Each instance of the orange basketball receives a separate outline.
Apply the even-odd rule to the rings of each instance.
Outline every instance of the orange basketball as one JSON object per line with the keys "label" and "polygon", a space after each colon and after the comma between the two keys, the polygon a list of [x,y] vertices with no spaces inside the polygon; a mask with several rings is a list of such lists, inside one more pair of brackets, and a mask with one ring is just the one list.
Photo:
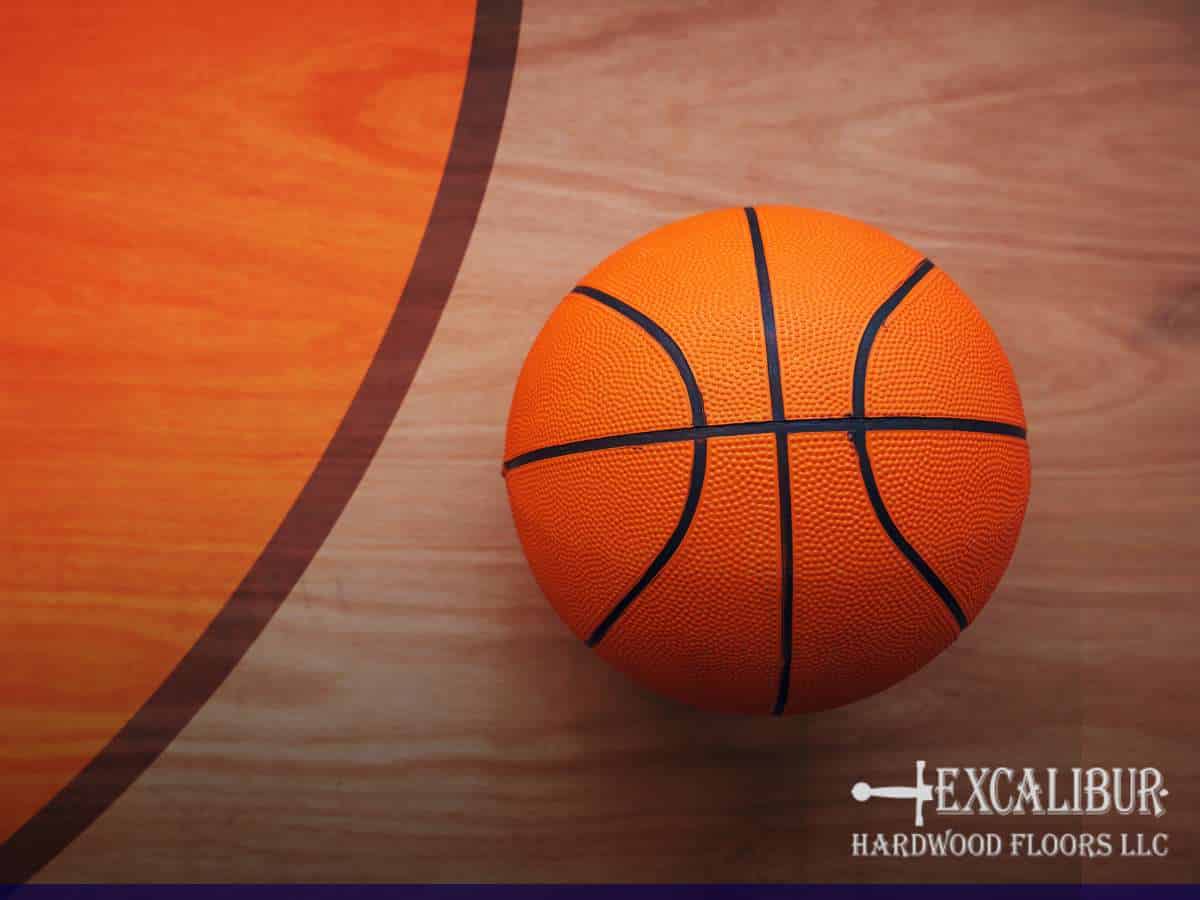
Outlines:
{"label": "orange basketball", "polygon": [[769,206],[715,211],[674,223],[636,240],[601,263],[558,306],[535,341],[518,380],[508,422],[504,471],[516,527],[534,575],[564,622],[611,664],[657,691],[697,706],[725,711],[791,713],[829,708],[872,694],[911,674],[939,653],[976,617],[1001,578],[1015,546],[1028,496],[1029,461],[1022,404],[1009,363],[989,325],[957,285],[921,254],[869,225],[826,212]]}

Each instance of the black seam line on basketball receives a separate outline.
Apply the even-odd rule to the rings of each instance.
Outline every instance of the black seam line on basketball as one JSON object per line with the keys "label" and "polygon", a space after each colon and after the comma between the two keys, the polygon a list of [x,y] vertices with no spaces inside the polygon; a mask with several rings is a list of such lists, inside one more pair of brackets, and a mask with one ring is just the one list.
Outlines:
{"label": "black seam line on basketball", "polygon": [[665,351],[671,359],[684,383],[688,395],[693,425],[702,427],[706,422],[702,396],[690,365],[677,343],[664,329],[644,314],[615,297],[600,290],[584,285],[576,285],[573,292],[590,298],[612,309],[634,322],[650,335]]}
{"label": "black seam line on basketball", "polygon": [[[877,518],[889,537],[948,608],[961,629],[967,627],[967,619],[953,594],[932,568],[902,534],[884,505],[870,462],[865,429],[852,432],[852,437],[859,459],[862,478]],[[852,383],[852,411],[855,416],[866,418],[866,404],[865,400],[867,371],[871,351],[877,335],[887,318],[911,291],[935,267],[927,257],[921,261],[912,272],[875,311],[863,332],[856,355]]]}
{"label": "black seam line on basketball", "polygon": [[869,459],[866,432],[857,430],[852,436],[859,460],[861,474],[871,503],[878,519],[888,536],[940,598],[953,616],[961,630],[967,627],[968,621],[961,607],[949,589],[931,567],[902,534],[884,505]]}
{"label": "black seam line on basketball", "polygon": [[862,334],[855,358],[852,387],[852,411],[855,416],[866,416],[865,398],[867,367],[871,350],[878,333],[885,320],[910,291],[935,267],[929,259],[924,259],[882,305],[875,311]]}
{"label": "black seam line on basketball", "polygon": [[[707,452],[706,443],[702,435],[696,434],[690,438],[693,442],[693,459],[688,492],[680,518],[668,540],[639,579],[608,613],[586,640],[588,646],[595,647],[672,558],[689,528],[697,508],[705,475]],[[676,367],[688,394],[694,431],[707,425],[702,396],[691,368],[678,344],[664,329],[644,314],[610,294],[585,285],[579,285],[574,288],[575,293],[591,298],[633,321],[662,346]]]}
{"label": "black seam line on basketball", "polygon": [[581,453],[625,447],[675,443],[691,440],[755,434],[785,433],[879,431],[945,431],[993,434],[1024,439],[1027,433],[1022,427],[1003,422],[958,418],[922,417],[884,417],[864,418],[846,417],[728,423],[621,434],[581,440],[543,447],[514,457],[504,463],[504,472],[538,461]]}
{"label": "black seam line on basketball", "polygon": [[[772,711],[776,715],[782,714],[786,707],[790,684],[792,645],[792,616],[793,600],[792,557],[793,547],[790,468],[786,433],[776,431],[775,442],[780,538],[781,580],[780,593],[780,664],[776,696]],[[769,390],[773,421],[780,422],[785,419],[778,340],[772,292],[763,238],[756,210],[752,207],[744,207],[750,233],[762,318]]]}
{"label": "black seam line on basketball", "polygon": [[666,543],[637,582],[608,613],[585,641],[589,647],[595,647],[604,637],[670,560],[680,545],[693,520],[699,501],[706,471],[707,446],[704,439],[696,439],[693,443],[693,460],[688,492],[681,516],[673,532]]}
{"label": "black seam line on basketball", "polygon": [[745,207],[744,211],[748,222],[753,252],[764,332],[768,381],[773,419],[781,422],[785,417],[782,389],[780,361],[773,300],[762,235],[756,210],[752,207]]}
{"label": "black seam line on basketball", "polygon": [[776,699],[771,713],[781,715],[786,709],[789,694],[792,662],[793,622],[793,536],[791,482],[788,452],[788,435],[782,431],[776,431],[775,436],[780,517],[781,593],[780,637],[781,656]]}

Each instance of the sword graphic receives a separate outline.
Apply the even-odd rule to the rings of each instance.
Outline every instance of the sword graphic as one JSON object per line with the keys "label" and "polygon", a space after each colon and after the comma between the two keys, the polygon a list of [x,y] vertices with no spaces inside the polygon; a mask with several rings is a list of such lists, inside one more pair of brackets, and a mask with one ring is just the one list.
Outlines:
{"label": "sword graphic", "polygon": [[865,782],[858,782],[852,787],[851,796],[859,802],[864,802],[873,797],[900,799],[913,799],[915,803],[915,825],[923,828],[923,803],[933,801],[932,786],[925,783],[923,777],[925,765],[925,760],[917,760],[916,765],[916,783],[914,787],[900,786],[893,786],[873,788]]}

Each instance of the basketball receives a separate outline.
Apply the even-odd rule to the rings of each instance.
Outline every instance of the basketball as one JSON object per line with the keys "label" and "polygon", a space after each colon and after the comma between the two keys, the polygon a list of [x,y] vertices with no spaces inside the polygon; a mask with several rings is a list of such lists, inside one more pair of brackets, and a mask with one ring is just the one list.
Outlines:
{"label": "basketball", "polygon": [[714,211],[668,225],[627,245],[587,275],[553,312],[523,363],[508,418],[504,471],[516,529],[538,583],[566,624],[610,663],[658,692],[702,708],[749,713],[794,713],[835,707],[884,689],[929,662],[975,619],[1002,576],[1016,544],[1030,486],[1023,409],[1011,367],[987,322],[955,283],[921,254],[869,225],[830,213],[779,206]]}

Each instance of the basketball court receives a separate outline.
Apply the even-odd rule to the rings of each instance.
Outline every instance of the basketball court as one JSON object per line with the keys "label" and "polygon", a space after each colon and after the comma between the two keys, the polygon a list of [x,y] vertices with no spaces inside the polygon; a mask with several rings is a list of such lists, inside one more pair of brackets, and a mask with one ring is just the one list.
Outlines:
{"label": "basketball court", "polygon": [[[1200,392],[1199,18],[1190,3],[840,4],[801,11],[785,4],[471,3],[254,5],[224,12],[122,0],[99,9],[55,2],[6,6],[0,134],[7,310],[0,361],[0,560],[0,882],[319,882],[1194,881],[1200,832],[1194,687],[1200,626],[1196,395]],[[642,233],[705,210],[773,204],[832,210],[888,231],[953,275],[996,332],[1020,385],[1032,462],[1032,493],[1013,561],[981,617],[929,665],[885,692],[831,711],[782,717],[709,714],[658,696],[611,669],[560,621],[535,582],[513,526],[502,469],[507,415],[522,362],[550,313],[595,264]],[[1156,766],[1171,788],[1165,816],[1144,827],[1170,834],[1167,857],[854,858],[851,834],[911,828],[909,806],[852,800],[852,784],[909,784],[917,759],[935,766]],[[1133,828],[1115,817],[1037,821],[1052,832]],[[986,826],[1005,835],[1035,826],[1000,817]]]}

